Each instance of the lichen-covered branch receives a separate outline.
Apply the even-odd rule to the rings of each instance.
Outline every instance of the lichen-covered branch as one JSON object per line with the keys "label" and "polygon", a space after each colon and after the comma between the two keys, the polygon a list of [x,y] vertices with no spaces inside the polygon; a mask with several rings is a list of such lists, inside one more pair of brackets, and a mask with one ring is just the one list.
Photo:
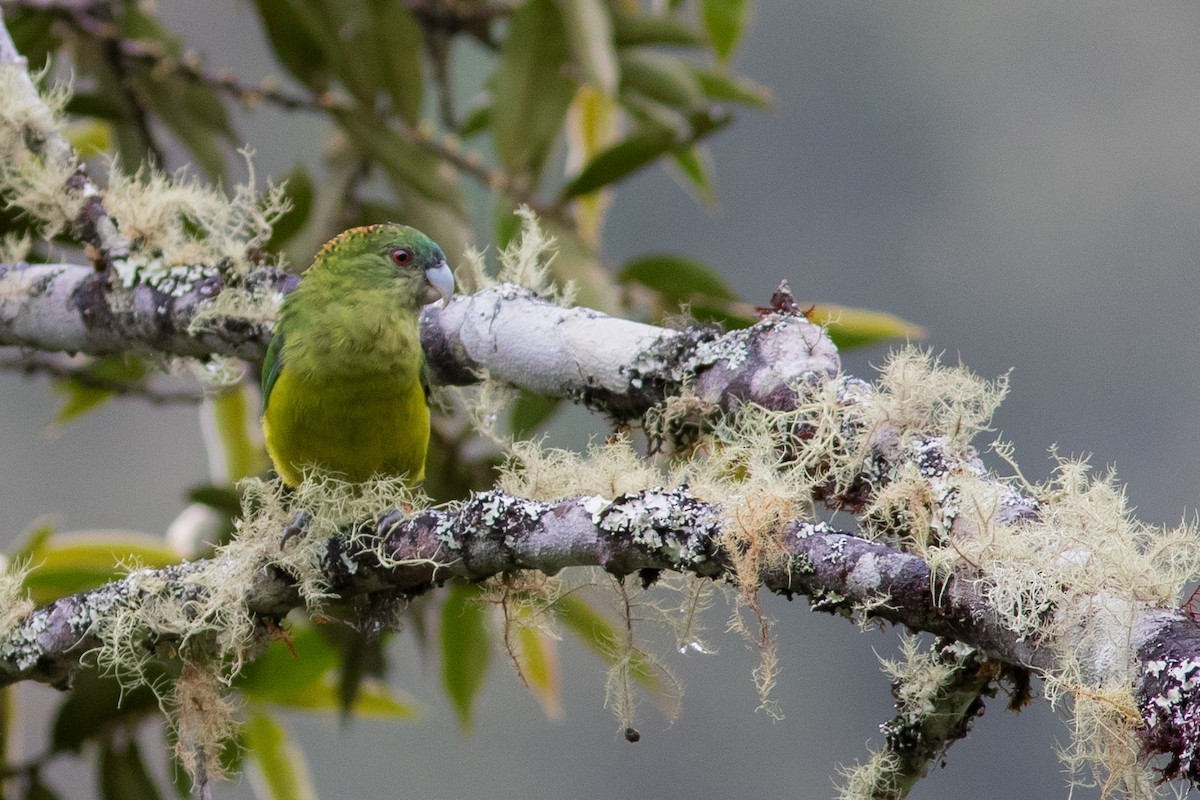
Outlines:
{"label": "lichen-covered branch", "polygon": [[68,264],[0,264],[0,345],[12,345],[47,351],[79,352],[99,355],[123,352],[148,352],[204,358],[216,354],[260,360],[266,349],[272,321],[266,312],[211,315],[207,312],[219,295],[230,290],[244,297],[258,296],[264,301],[291,288],[297,277],[278,269],[263,267],[230,286],[230,277],[216,269],[192,268],[155,283],[143,282],[130,289],[110,285],[90,269]]}
{"label": "lichen-covered branch", "polygon": [[[729,578],[733,556],[724,546],[725,515],[721,505],[701,502],[685,489],[644,491],[611,499],[591,495],[550,502],[521,499],[495,491],[476,495],[456,510],[427,509],[378,530],[367,529],[321,541],[313,551],[329,592],[343,598],[378,592],[412,596],[450,579],[479,580],[517,570],[534,569],[551,575],[567,567],[593,566],[620,577],[638,574],[649,580],[660,570],[679,570],[718,580]],[[1052,671],[1058,652],[1007,628],[976,581],[952,576],[935,578],[924,559],[886,544],[830,529],[822,523],[792,522],[780,537],[788,559],[762,572],[762,583],[774,593],[809,596],[814,608],[834,613],[858,613],[967,643],[995,662]],[[292,543],[281,542],[257,565],[226,563],[238,553],[160,570],[138,570],[119,582],[58,601],[29,615],[0,641],[0,685],[29,679],[63,686],[85,653],[103,647],[104,618],[124,607],[173,605],[186,617],[190,609],[202,609],[214,577],[232,569],[255,576],[244,598],[246,610],[258,620],[276,620],[304,602],[283,557]],[[1148,748],[1173,755],[1170,773],[1194,779],[1195,711],[1200,699],[1200,626],[1182,611],[1138,608],[1134,643],[1143,677],[1138,698]],[[120,628],[128,646],[155,652],[179,635],[177,630]]]}
{"label": "lichen-covered branch", "polygon": [[10,132],[10,136],[23,142],[32,155],[52,165],[66,176],[60,188],[64,196],[76,209],[68,223],[79,240],[89,246],[97,269],[108,273],[116,260],[126,257],[130,251],[130,242],[117,228],[104,204],[101,191],[89,177],[86,166],[60,132],[53,113],[43,100],[28,72],[28,62],[18,51],[0,16],[0,71],[6,72],[10,95],[5,99],[11,110],[2,117],[6,124],[19,124],[22,129]]}
{"label": "lichen-covered branch", "polygon": [[[676,569],[717,580],[729,576],[730,556],[722,544],[723,512],[719,505],[699,501],[685,489],[645,491],[613,499],[591,496],[548,502],[516,498],[497,491],[477,494],[456,510],[428,509],[387,525],[382,531],[364,530],[323,540],[315,550],[318,568],[330,592],[344,598],[377,591],[415,595],[450,579],[478,580],[526,568],[553,575],[566,567],[595,566],[617,576]],[[766,588],[783,595],[808,595],[818,609],[841,613],[871,602],[872,616],[976,643],[989,654],[1015,664],[1046,664],[1051,656],[1000,627],[970,583],[951,581],[937,598],[929,590],[931,573],[919,557],[815,523],[797,522],[789,525],[781,540],[791,558],[761,575]],[[62,686],[84,653],[102,646],[103,619],[122,607],[171,604],[183,610],[205,608],[203,596],[215,576],[232,569],[255,576],[243,599],[247,611],[263,619],[277,619],[304,602],[287,569],[287,542],[281,540],[257,565],[231,564],[236,552],[175,567],[137,570],[121,581],[57,601],[32,613],[0,640],[0,685],[31,679]],[[153,650],[171,639],[170,631],[123,630],[136,644]]]}
{"label": "lichen-covered branch", "polygon": [[786,409],[795,405],[795,385],[835,376],[841,368],[837,351],[822,328],[797,315],[773,314],[751,328],[720,335],[716,330],[696,329],[677,331],[619,319],[585,308],[560,308],[537,298],[530,291],[508,284],[456,299],[444,308],[428,308],[421,318],[422,343],[436,378],[446,384],[474,383],[484,375],[545,396],[571,398],[621,419],[636,418],[687,386],[699,400],[727,411],[746,401],[769,408]]}

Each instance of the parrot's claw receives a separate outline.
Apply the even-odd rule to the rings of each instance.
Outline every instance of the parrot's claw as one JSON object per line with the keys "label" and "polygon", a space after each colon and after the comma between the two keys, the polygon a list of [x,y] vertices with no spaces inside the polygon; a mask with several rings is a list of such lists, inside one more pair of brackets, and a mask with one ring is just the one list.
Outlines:
{"label": "parrot's claw", "polygon": [[313,518],[311,513],[305,509],[297,512],[290,522],[285,527],[280,542],[281,550],[287,543],[292,538],[303,533],[311,523]]}
{"label": "parrot's claw", "polygon": [[385,537],[390,534],[393,528],[407,521],[412,513],[413,509],[408,506],[403,506],[381,515],[377,523],[376,528],[377,535],[381,537]]}

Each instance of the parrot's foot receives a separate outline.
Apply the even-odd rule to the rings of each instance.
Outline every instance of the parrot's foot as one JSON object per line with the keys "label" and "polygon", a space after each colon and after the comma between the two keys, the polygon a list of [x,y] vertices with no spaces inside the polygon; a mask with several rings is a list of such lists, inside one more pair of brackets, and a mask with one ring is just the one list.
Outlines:
{"label": "parrot's foot", "polygon": [[377,520],[376,531],[377,535],[381,537],[386,537],[394,527],[407,521],[413,511],[412,507],[405,505],[384,514]]}
{"label": "parrot's foot", "polygon": [[312,521],[313,518],[311,513],[305,510],[298,511],[290,522],[285,527],[280,542],[281,550],[287,543],[292,538],[303,533]]}

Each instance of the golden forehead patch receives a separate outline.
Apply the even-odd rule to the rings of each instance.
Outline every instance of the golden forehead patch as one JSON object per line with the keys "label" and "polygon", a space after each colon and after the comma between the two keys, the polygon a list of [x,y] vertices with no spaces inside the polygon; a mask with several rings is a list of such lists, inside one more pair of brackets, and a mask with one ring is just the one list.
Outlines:
{"label": "golden forehead patch", "polygon": [[387,223],[376,224],[348,229],[325,243],[318,251],[317,257],[324,255],[332,248],[356,239],[364,238],[377,231],[391,226]]}

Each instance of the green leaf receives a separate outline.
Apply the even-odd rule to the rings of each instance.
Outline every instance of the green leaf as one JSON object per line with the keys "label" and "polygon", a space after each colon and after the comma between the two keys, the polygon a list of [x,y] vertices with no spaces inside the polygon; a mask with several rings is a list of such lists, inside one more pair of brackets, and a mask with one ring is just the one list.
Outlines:
{"label": "green leaf", "polygon": [[675,134],[670,129],[654,127],[638,131],[599,153],[561,190],[560,200],[565,201],[578,196],[585,195],[616,182],[652,163],[676,146]]}
{"label": "green leaf", "polygon": [[632,259],[626,263],[616,277],[620,283],[637,283],[660,293],[665,303],[675,305],[689,301],[697,297],[709,297],[735,301],[738,297],[722,277],[710,266],[696,259],[676,254],[649,254]]}
{"label": "green leaf", "polygon": [[43,605],[56,599],[104,584],[125,574],[127,565],[133,563],[155,568],[178,564],[181,559],[159,537],[129,531],[97,531],[51,535],[28,553],[32,567],[24,583],[35,603]]}
{"label": "green leaf", "polygon": [[[583,599],[575,595],[567,595],[558,599],[551,607],[557,618],[591,650],[610,666],[625,658],[621,644],[623,635],[602,615]],[[628,654],[628,675],[657,702],[661,701],[665,705],[674,698],[676,692],[668,675],[641,652],[636,650]]]}
{"label": "green leaf", "polygon": [[225,105],[211,88],[173,75],[162,76],[153,69],[143,68],[131,75],[145,98],[147,105],[186,149],[205,173],[215,180],[223,178],[227,168],[226,149],[222,147],[221,140],[231,144],[235,138]]}
{"label": "green leaf", "polygon": [[869,346],[896,339],[910,340],[924,337],[926,333],[924,328],[889,313],[870,309],[846,307],[829,304],[817,304],[809,313],[809,318],[819,324],[827,325],[830,337],[840,350]]}
{"label": "green leaf", "polygon": [[369,111],[376,108],[376,97],[382,87],[387,50],[380,47],[376,35],[379,22],[369,11],[368,6],[374,4],[352,4],[323,2],[324,7],[339,41],[339,45],[331,55],[331,64],[333,71],[354,97],[362,108]]}
{"label": "green leaf", "polygon": [[731,102],[756,109],[768,109],[774,104],[771,89],[744,77],[724,74],[696,67],[691,68],[705,95],[710,99]]}
{"label": "green leaf", "polygon": [[317,800],[308,765],[299,745],[291,739],[286,730],[276,719],[264,713],[254,713],[241,729],[249,762],[248,767],[256,773],[259,779],[257,783],[266,791],[265,797],[271,800]]}
{"label": "green leaf", "polygon": [[66,109],[69,114],[76,116],[94,117],[99,119],[111,121],[123,121],[127,119],[127,114],[124,108],[112,98],[94,93],[79,92],[71,96],[67,102]]}
{"label": "green leaf", "polygon": [[749,0],[701,0],[701,16],[703,24],[719,60],[725,63],[729,60],[743,36],[749,15]]}
{"label": "green leaf", "polygon": [[266,652],[246,665],[234,685],[249,698],[272,703],[282,697],[293,696],[314,685],[336,668],[339,657],[338,649],[327,641],[314,626],[307,625],[296,627],[271,643]]}
{"label": "green leaf", "polygon": [[158,700],[148,684],[165,678],[161,668],[150,667],[147,684],[139,684],[123,690],[116,678],[100,676],[95,669],[81,669],[75,675],[71,692],[58,708],[51,731],[50,740],[53,750],[78,752],[87,741],[107,730],[116,722],[131,723],[159,711]]}
{"label": "green leaf", "polygon": [[203,504],[228,517],[237,517],[241,515],[241,495],[237,490],[226,484],[220,485],[208,483],[195,486],[189,489],[185,496],[189,502]]}
{"label": "green leaf", "polygon": [[562,398],[550,398],[526,391],[522,391],[512,408],[511,417],[511,426],[513,436],[520,439],[529,438],[562,406]]}
{"label": "green leaf", "polygon": [[412,14],[403,4],[392,0],[375,0],[372,7],[375,23],[376,47],[383,53],[382,76],[384,86],[392,99],[393,107],[410,127],[419,123],[423,88],[421,55],[423,43],[422,31]]}
{"label": "green leaf", "polygon": [[129,736],[122,745],[118,745],[107,739],[102,742],[99,757],[100,795],[103,800],[157,800],[162,797],[158,787],[151,777],[143,761],[135,738]]}
{"label": "green leaf", "polygon": [[339,681],[330,673],[316,682],[294,691],[277,694],[270,698],[270,703],[275,706],[294,710],[329,714],[348,713],[361,718],[377,720],[413,720],[422,716],[413,698],[401,693],[397,694],[384,682],[370,678],[363,678],[356,688],[355,696],[349,709],[345,709]]}
{"label": "green leaf", "polygon": [[30,561],[35,553],[44,545],[55,532],[57,527],[57,519],[52,515],[44,515],[37,518],[30,523],[18,538],[20,544],[9,557],[10,563],[17,564]]}
{"label": "green leaf", "polygon": [[558,720],[562,717],[561,678],[556,640],[534,626],[525,626],[518,631],[516,639],[515,658],[522,680],[538,702],[547,718]]}
{"label": "green leaf", "polygon": [[568,58],[568,47],[561,17],[552,0],[529,0],[512,16],[492,85],[491,121],[494,139],[502,167],[512,175],[528,175],[538,179],[563,125],[567,111],[575,91],[575,85],[564,73]]}
{"label": "green leaf", "polygon": [[319,18],[301,2],[294,0],[253,0],[270,45],[277,59],[290,73],[311,90],[322,93],[327,87],[329,45],[328,38],[323,33],[324,27]]}
{"label": "green leaf", "polygon": [[41,12],[30,10],[19,13],[14,9],[5,11],[4,20],[18,52],[28,59],[31,72],[39,70],[46,64],[48,58],[59,50],[62,41],[57,32],[60,28],[58,14],[51,12]]}
{"label": "green leaf", "polygon": [[478,600],[479,591],[476,587],[465,584],[454,584],[448,593],[442,610],[440,631],[443,685],[458,717],[461,728],[465,731],[471,730],[474,702],[485,681],[491,656],[491,644],[485,610]]}
{"label": "green leaf", "polygon": [[609,95],[613,95],[617,90],[619,69],[613,38],[613,22],[607,5],[601,0],[557,0],[570,51],[585,83],[592,85]]}
{"label": "green leaf", "polygon": [[467,111],[463,120],[459,126],[457,132],[459,136],[465,139],[480,133],[491,125],[492,108],[490,102],[474,106]]}
{"label": "green leaf", "polygon": [[674,18],[637,12],[627,13],[616,12],[612,16],[614,42],[618,47],[675,45],[692,46],[703,44],[706,40],[690,26]]}
{"label": "green leaf", "polygon": [[334,640],[340,651],[341,660],[338,667],[336,684],[338,709],[345,715],[352,713],[360,697],[365,682],[369,676],[382,677],[386,672],[386,637],[371,634],[361,631],[347,629],[338,633]]}
{"label": "green leaf", "polygon": [[680,59],[663,54],[642,50],[628,50],[621,53],[622,92],[633,91],[669,106],[686,110],[702,109],[707,103],[700,84],[689,65]]}
{"label": "green leaf", "polygon": [[429,153],[379,121],[350,111],[334,111],[334,115],[343,131],[351,137],[356,144],[376,159],[383,168],[392,182],[400,188],[412,190],[427,200],[446,206],[465,216],[465,205],[458,185],[452,178],[447,178],[438,161]]}
{"label": "green leaf", "polygon": [[115,395],[113,390],[94,385],[109,383],[134,384],[144,380],[148,372],[145,362],[139,358],[122,354],[116,354],[98,358],[78,371],[78,376],[55,382],[54,392],[64,396],[64,401],[51,424],[55,428],[64,426],[86,413],[97,408]]}
{"label": "green leaf", "polygon": [[299,164],[285,177],[285,187],[287,196],[292,207],[275,221],[269,241],[265,244],[268,251],[277,252],[301,230],[310,218],[313,208],[315,189],[311,176],[303,164]]}
{"label": "green leaf", "polygon": [[21,796],[21,800],[60,800],[59,796],[48,786],[40,780],[40,773],[34,773]]}
{"label": "green leaf", "polygon": [[716,207],[716,194],[712,179],[713,161],[711,154],[706,147],[696,146],[674,153],[673,158],[683,179],[703,204],[711,208]]}

